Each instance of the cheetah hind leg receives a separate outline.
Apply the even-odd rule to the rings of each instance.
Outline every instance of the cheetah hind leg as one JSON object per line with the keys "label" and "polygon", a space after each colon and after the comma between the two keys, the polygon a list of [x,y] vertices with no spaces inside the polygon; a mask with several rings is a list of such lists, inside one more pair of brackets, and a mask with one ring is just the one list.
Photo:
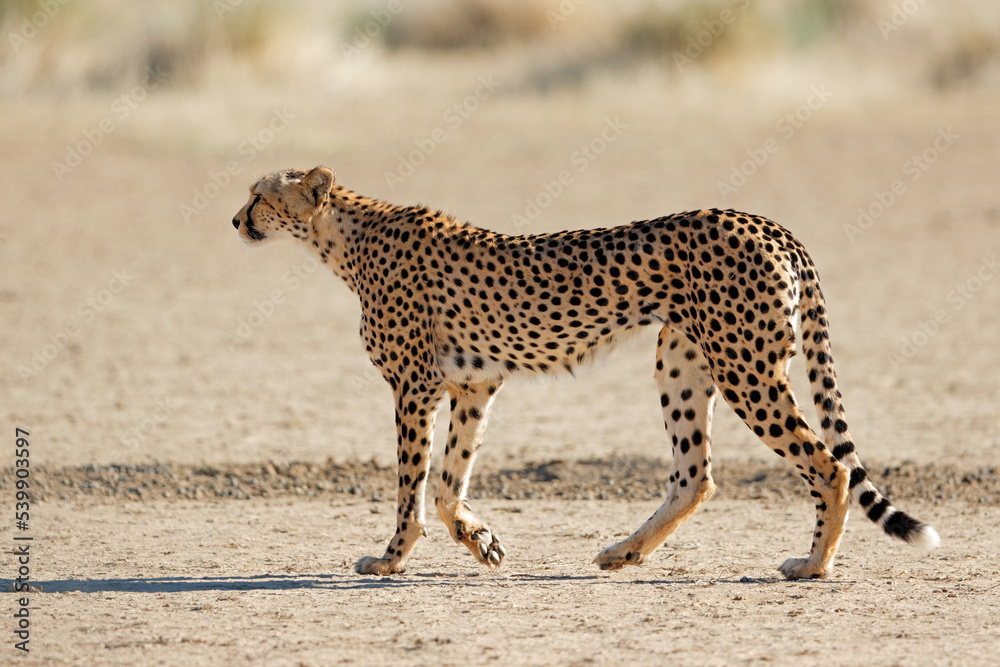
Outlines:
{"label": "cheetah hind leg", "polygon": [[715,489],[711,474],[710,433],[717,392],[706,360],[699,349],[683,335],[663,328],[658,339],[655,378],[658,386],[665,426],[672,443],[673,462],[666,499],[659,509],[630,537],[601,551],[594,561],[603,570],[617,570],[627,565],[641,564],[646,556],[657,548],[711,496]]}
{"label": "cheetah hind leg", "polygon": [[496,534],[490,527],[475,516],[466,498],[469,476],[486,427],[489,410],[500,387],[499,381],[485,383],[446,385],[451,398],[451,418],[448,441],[445,448],[445,459],[436,499],[436,507],[440,518],[456,541],[466,546],[478,562],[492,569],[500,566],[507,552]]}
{"label": "cheetah hind leg", "polygon": [[[807,485],[816,509],[816,525],[808,558],[789,558],[778,568],[787,579],[814,579],[828,576],[847,521],[849,494],[849,471],[826,447],[819,437],[806,423],[784,374],[776,373],[774,379],[761,383],[759,391],[751,392],[747,398],[730,401],[732,406],[759,438],[775,452],[794,466]],[[723,396],[735,397],[735,392],[729,389]]]}

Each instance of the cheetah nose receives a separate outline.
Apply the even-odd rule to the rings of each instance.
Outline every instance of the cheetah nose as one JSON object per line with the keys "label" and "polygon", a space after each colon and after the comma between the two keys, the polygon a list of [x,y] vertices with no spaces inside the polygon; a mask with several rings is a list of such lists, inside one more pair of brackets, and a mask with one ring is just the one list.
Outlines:
{"label": "cheetah nose", "polygon": [[240,221],[239,221],[238,217],[233,217],[232,221],[234,228],[238,230],[240,225]]}

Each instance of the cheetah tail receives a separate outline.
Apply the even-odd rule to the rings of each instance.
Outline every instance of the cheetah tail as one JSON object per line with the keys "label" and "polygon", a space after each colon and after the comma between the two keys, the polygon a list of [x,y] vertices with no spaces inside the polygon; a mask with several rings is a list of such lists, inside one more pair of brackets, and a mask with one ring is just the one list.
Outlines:
{"label": "cheetah tail", "polygon": [[832,455],[850,470],[850,495],[866,513],[869,519],[881,527],[888,535],[927,550],[936,548],[940,543],[939,535],[934,528],[915,519],[894,507],[878,490],[868,477],[866,470],[862,466],[846,423],[833,365],[825,303],[817,279],[805,281],[800,307],[802,324],[802,344],[815,404],[819,415],[824,440]]}

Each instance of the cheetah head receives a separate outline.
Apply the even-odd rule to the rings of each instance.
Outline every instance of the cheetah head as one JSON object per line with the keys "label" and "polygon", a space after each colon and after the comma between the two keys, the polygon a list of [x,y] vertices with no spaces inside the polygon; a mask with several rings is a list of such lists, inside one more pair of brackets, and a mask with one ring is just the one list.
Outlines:
{"label": "cheetah head", "polygon": [[334,184],[335,174],[329,167],[319,166],[308,172],[300,170],[284,170],[264,176],[251,187],[249,200],[231,221],[246,244],[258,244],[278,237],[283,233],[288,233],[297,238],[305,238],[310,221],[326,206]]}

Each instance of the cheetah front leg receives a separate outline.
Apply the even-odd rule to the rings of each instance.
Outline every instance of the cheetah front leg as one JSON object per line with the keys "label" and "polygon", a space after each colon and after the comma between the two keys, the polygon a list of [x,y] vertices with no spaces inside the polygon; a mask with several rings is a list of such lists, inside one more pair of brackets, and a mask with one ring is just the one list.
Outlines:
{"label": "cheetah front leg", "polygon": [[382,558],[365,557],[356,562],[355,569],[360,574],[388,575],[403,571],[407,559],[419,538],[425,534],[425,508],[424,497],[431,456],[432,438],[437,409],[443,396],[443,388],[428,389],[420,384],[420,389],[396,393],[396,417],[398,444],[398,492],[396,533],[390,541]]}
{"label": "cheetah front leg", "polygon": [[506,553],[494,531],[474,515],[466,499],[467,486],[473,463],[485,429],[489,410],[501,384],[497,381],[473,384],[448,384],[447,388],[451,397],[451,419],[448,441],[446,445],[444,466],[439,485],[436,500],[438,514],[456,541],[465,545],[479,562],[491,568],[499,567]]}
{"label": "cheetah front leg", "polygon": [[617,570],[627,565],[639,565],[646,556],[657,548],[711,496],[715,489],[711,474],[710,429],[717,395],[708,364],[700,349],[682,334],[663,328],[658,339],[655,377],[657,382],[666,430],[671,439],[673,463],[666,499],[659,509],[630,537],[601,551],[594,562],[604,570]]}

